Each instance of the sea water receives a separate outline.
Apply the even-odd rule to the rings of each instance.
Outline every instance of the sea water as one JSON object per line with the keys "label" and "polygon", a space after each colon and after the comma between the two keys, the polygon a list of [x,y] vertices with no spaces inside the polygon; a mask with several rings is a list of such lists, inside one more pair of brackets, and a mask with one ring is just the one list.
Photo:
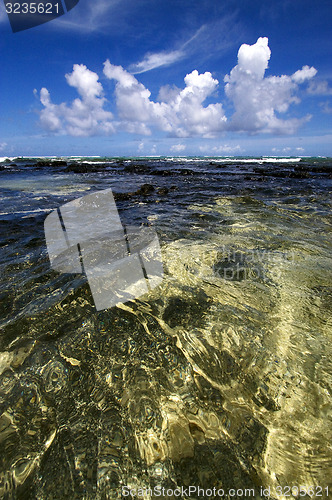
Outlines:
{"label": "sea water", "polygon": [[[56,159],[3,159],[0,175],[0,324],[0,497],[5,498],[118,498],[122,496],[182,498],[245,498],[328,497],[332,474],[331,434],[332,346],[332,267],[331,210],[332,162],[327,158],[66,158],[56,164]],[[47,214],[69,201],[106,188],[112,188],[123,225],[149,225],[157,232],[162,252],[164,275],[161,285],[140,298],[97,313],[85,276],[76,274],[59,274],[50,268],[43,227]],[[152,186],[144,195],[140,188],[145,184]]]}

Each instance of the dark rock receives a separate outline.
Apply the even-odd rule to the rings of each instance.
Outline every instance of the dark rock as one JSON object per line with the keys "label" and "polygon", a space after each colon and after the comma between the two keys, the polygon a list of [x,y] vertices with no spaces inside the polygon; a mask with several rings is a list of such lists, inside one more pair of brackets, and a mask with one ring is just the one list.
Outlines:
{"label": "dark rock", "polygon": [[86,173],[93,170],[90,169],[90,165],[87,166],[86,164],[71,164],[64,170],[67,172],[82,173]]}
{"label": "dark rock", "polygon": [[167,299],[166,307],[163,312],[163,320],[172,328],[177,326],[192,327],[200,326],[204,320],[205,315],[211,304],[209,297],[202,291],[200,291],[190,300],[186,300],[180,297],[174,296]]}
{"label": "dark rock", "polygon": [[196,173],[193,170],[185,168],[182,169],[156,169],[151,171],[151,174],[155,175],[164,176],[164,177],[169,176],[184,175],[182,176],[193,175]]}
{"label": "dark rock", "polygon": [[102,164],[97,164],[99,165],[94,164],[84,163],[71,163],[65,170],[65,172],[84,173],[94,172],[103,171],[106,165]]}
{"label": "dark rock", "polygon": [[124,193],[119,193],[113,192],[114,200],[117,201],[125,201],[129,200],[133,197],[135,193],[130,192]]}
{"label": "dark rock", "polygon": [[132,199],[134,196],[138,196],[141,195],[146,196],[150,194],[155,191],[155,187],[150,184],[143,184],[137,191],[133,192],[119,193],[113,192],[113,194],[115,201],[124,201]]}
{"label": "dark rock", "polygon": [[67,166],[67,161],[63,160],[56,160],[52,161],[51,167],[52,166]]}
{"label": "dark rock", "polygon": [[237,428],[238,432],[236,436],[237,441],[240,443],[244,453],[250,457],[257,456],[261,455],[266,448],[267,440],[269,433],[268,429],[259,421],[254,418],[248,417],[243,420],[242,425]]}
{"label": "dark rock", "polygon": [[257,182],[261,182],[267,179],[264,178],[264,177],[256,175],[245,175],[244,178],[245,180]]}
{"label": "dark rock", "polygon": [[159,188],[157,191],[158,194],[161,195],[167,195],[169,193],[169,189],[166,187],[162,188]]}
{"label": "dark rock", "polygon": [[196,173],[193,170],[185,168],[186,169],[181,169],[178,171],[179,175],[193,175]]}
{"label": "dark rock", "polygon": [[168,170],[158,169],[150,171],[152,172],[150,173],[154,175],[165,176],[169,176],[176,175],[175,171],[173,170]]}
{"label": "dark rock", "polygon": [[303,179],[310,178],[310,173],[307,171],[293,171],[295,172],[291,172],[289,175],[290,178],[294,178]]}
{"label": "dark rock", "polygon": [[299,164],[301,165],[297,165],[294,167],[294,171],[299,172],[306,172],[310,171],[310,167],[307,165]]}
{"label": "dark rock", "polygon": [[285,178],[289,177],[289,172],[287,171],[281,171],[277,170],[270,173],[271,174],[266,173],[266,175],[269,175],[273,177],[280,178]]}
{"label": "dark rock", "polygon": [[315,165],[310,169],[314,172],[319,173],[332,173],[332,166],[330,165]]}
{"label": "dark rock", "polygon": [[257,393],[253,396],[253,400],[259,407],[263,407],[269,411],[276,411],[280,410],[280,407],[277,401],[274,400],[266,391],[261,388],[258,388]]}
{"label": "dark rock", "polygon": [[67,162],[64,160],[38,160],[36,165],[37,167],[52,166],[67,166]]}
{"label": "dark rock", "polygon": [[127,164],[126,166],[125,164],[124,170],[125,172],[134,173],[149,173],[151,172],[151,168],[150,167],[146,165],[132,164]]}
{"label": "dark rock", "polygon": [[155,189],[153,185],[147,183],[145,184],[144,184],[134,193],[138,195],[143,195],[145,196],[150,194],[155,191]]}
{"label": "dark rock", "polygon": [[285,178],[289,177],[289,171],[283,170],[272,169],[268,169],[260,167],[254,167],[253,169],[255,173],[260,175],[265,176],[280,178]]}

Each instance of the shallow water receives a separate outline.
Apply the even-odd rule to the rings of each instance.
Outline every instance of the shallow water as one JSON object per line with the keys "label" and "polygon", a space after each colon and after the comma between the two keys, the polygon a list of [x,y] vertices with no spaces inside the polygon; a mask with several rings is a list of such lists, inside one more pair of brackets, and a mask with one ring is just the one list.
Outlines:
{"label": "shallow water", "polygon": [[[179,159],[109,160],[101,170],[88,173],[67,172],[65,166],[42,166],[27,160],[8,165],[0,174],[1,197],[0,208],[1,327],[0,348],[0,495],[4,498],[121,498],[122,487],[147,489],[160,488],[171,490],[192,485],[225,491],[223,498],[244,498],[245,490],[253,492],[255,498],[289,498],[287,486],[302,487],[300,498],[327,498],[332,476],[331,430],[332,344],[331,160],[327,159],[297,159],[278,162],[183,158]],[[86,279],[80,275],[61,275],[50,269],[43,230],[44,219],[51,210],[84,194],[111,187],[114,193],[132,193],[128,198],[116,202],[123,224],[148,224],[157,231],[163,255],[164,279],[161,285],[143,297],[104,311],[96,312]],[[156,189],[147,195],[134,194],[146,182]],[[202,494],[184,492],[180,498],[200,498]]]}

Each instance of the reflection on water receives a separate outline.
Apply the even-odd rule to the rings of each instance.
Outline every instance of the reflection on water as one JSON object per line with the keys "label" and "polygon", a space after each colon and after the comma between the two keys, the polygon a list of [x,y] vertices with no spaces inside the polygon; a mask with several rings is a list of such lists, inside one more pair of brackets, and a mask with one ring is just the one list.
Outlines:
{"label": "reflection on water", "polygon": [[[298,185],[280,187],[280,193],[234,193],[231,180],[228,193],[207,186],[205,193],[197,183],[197,196],[179,197],[175,190],[170,200],[150,206],[144,198],[145,214],[159,214],[149,219],[160,236],[165,272],[164,282],[145,296],[112,309],[96,312],[88,285],[82,276],[60,275],[49,269],[43,233],[43,216],[2,221],[1,260],[1,308],[2,326],[0,362],[0,489],[2,498],[120,498],[122,487],[152,489],[158,486],[172,489],[194,485],[225,490],[224,498],[242,498],[228,493],[230,489],[255,490],[255,498],[261,498],[261,487],[270,488],[270,498],[287,498],[278,487],[300,486],[309,493],[301,498],[322,498],[315,486],[331,487],[332,467],[331,439],[332,333],[332,275],[330,200],[323,191],[303,193]],[[133,219],[131,205],[122,204],[122,216]],[[181,189],[181,180],[171,179]]]}

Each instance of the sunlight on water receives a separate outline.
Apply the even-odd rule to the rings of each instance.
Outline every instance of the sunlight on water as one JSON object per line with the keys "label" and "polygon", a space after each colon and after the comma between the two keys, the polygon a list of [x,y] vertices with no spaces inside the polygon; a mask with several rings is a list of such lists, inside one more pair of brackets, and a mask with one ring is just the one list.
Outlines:
{"label": "sunlight on water", "polygon": [[[145,209],[146,219],[160,237],[165,276],[162,284],[141,298],[108,310],[96,312],[86,279],[80,275],[62,275],[50,270],[43,232],[44,216],[2,221],[4,231],[1,243],[1,266],[0,439],[2,463],[0,473],[0,497],[9,498],[118,498],[122,487],[143,488],[189,486],[253,489],[258,499],[261,487],[270,488],[270,498],[288,498],[277,489],[292,485],[305,488],[330,486],[332,467],[331,439],[332,333],[332,269],[330,199],[323,193],[315,198],[286,192],[283,196],[220,193],[216,189],[214,196],[189,196],[183,206],[175,191],[167,212],[160,201],[150,213],[146,198],[139,199],[133,219],[140,217],[139,207]],[[130,214],[131,207],[124,205],[122,215]]]}
{"label": "sunlight on water", "polygon": [[[232,225],[229,232],[212,233],[200,242],[177,241],[168,247],[165,259],[171,276],[170,295],[179,294],[179,300],[185,300],[184,288],[192,301],[197,303],[196,292],[200,290],[207,306],[200,316],[201,324],[199,329],[189,328],[190,316],[186,325],[176,328],[176,335],[182,351],[195,370],[224,397],[223,410],[227,409],[229,419],[232,423],[226,436],[238,442],[239,428],[249,418],[264,430],[264,445],[256,467],[262,483],[273,486],[295,484],[325,484],[331,465],[331,442],[325,438],[331,433],[331,405],[328,379],[322,379],[322,371],[329,373],[331,354],[331,330],[327,324],[330,314],[326,301],[331,305],[331,255],[328,248],[322,249],[318,236],[308,242],[309,248],[297,249],[297,239],[302,239],[303,226],[298,230],[294,225],[284,226],[284,233],[292,232],[292,240],[286,241],[287,250],[273,241],[273,234],[269,233],[270,242],[265,240],[266,225],[259,225],[256,214],[246,212],[247,224]],[[223,213],[230,217],[234,214],[230,200],[217,200],[217,207],[228,207]],[[254,246],[258,240],[264,248],[276,248],[263,253]],[[219,431],[219,439],[225,430],[221,424]],[[227,362],[228,371],[222,372]],[[219,259],[225,259],[221,267]]]}

